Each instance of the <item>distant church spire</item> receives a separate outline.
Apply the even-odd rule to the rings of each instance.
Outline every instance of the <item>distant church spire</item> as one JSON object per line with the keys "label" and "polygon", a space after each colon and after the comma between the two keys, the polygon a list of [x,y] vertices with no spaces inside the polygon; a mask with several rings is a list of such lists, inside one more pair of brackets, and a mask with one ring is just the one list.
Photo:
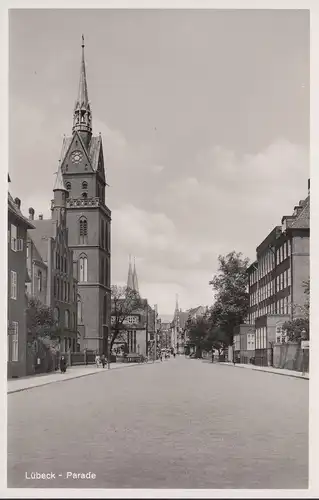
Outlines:
{"label": "distant church spire", "polygon": [[179,310],[178,298],[178,294],[176,294],[176,302],[175,311],[178,312]]}
{"label": "distant church spire", "polygon": [[91,138],[92,132],[92,121],[91,110],[88,98],[88,93],[86,75],[85,61],[84,52],[84,37],[82,34],[82,51],[80,71],[80,76],[77,100],[75,104],[73,120],[73,133],[78,130],[87,147]]}
{"label": "distant church spire", "polygon": [[131,256],[129,256],[129,266],[127,282],[127,288],[134,289],[133,278],[132,268],[131,261]]}
{"label": "distant church spire", "polygon": [[139,293],[138,280],[136,269],[135,258],[134,256],[134,262],[133,279],[133,288],[135,291]]}

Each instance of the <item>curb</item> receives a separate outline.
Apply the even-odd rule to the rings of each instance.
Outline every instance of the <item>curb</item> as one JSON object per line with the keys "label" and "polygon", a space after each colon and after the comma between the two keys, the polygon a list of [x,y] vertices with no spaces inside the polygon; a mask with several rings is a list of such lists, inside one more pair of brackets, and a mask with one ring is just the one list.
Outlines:
{"label": "curb", "polygon": [[[284,373],[282,373],[278,371],[271,371],[262,369],[248,368],[245,366],[238,364],[236,364],[235,367],[238,368],[249,369],[252,371],[267,373],[274,374],[282,376],[285,376],[293,378],[297,378],[310,381],[309,380],[309,376],[307,377],[300,375],[295,375]],[[226,366],[235,366],[228,364],[220,363],[221,365]]]}
{"label": "curb", "polygon": [[[7,391],[7,395],[37,388],[46,386],[55,383],[61,383],[77,379],[84,377],[90,376],[103,373],[102,371],[95,371],[97,372],[86,373],[69,378],[59,380],[55,380],[49,381],[45,383],[31,386]],[[148,364],[150,363],[137,363],[135,364],[131,364],[128,366],[121,366],[120,368],[116,368],[116,370],[126,368],[144,365]],[[105,372],[108,372],[112,370],[107,369],[106,368]]]}

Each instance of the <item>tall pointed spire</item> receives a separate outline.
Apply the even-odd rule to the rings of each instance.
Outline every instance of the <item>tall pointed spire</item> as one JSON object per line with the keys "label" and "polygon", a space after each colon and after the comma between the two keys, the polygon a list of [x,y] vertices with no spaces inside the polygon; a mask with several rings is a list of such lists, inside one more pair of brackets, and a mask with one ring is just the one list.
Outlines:
{"label": "tall pointed spire", "polygon": [[134,289],[133,278],[132,268],[131,259],[131,254],[129,257],[129,266],[127,282],[127,288]]}
{"label": "tall pointed spire", "polygon": [[92,134],[92,119],[90,106],[88,98],[88,94],[86,74],[84,51],[84,37],[82,34],[82,50],[80,72],[80,76],[77,99],[75,104],[73,120],[73,132],[78,131],[86,144],[87,146]]}
{"label": "tall pointed spire", "polygon": [[136,269],[135,256],[134,258],[134,262],[133,279],[133,289],[137,292],[139,293],[138,280]]}

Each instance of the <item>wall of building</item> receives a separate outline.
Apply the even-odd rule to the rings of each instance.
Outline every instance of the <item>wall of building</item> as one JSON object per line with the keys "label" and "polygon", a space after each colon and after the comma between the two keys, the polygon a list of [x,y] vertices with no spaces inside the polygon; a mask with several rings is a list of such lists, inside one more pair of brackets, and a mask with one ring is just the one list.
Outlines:
{"label": "wall of building", "polygon": [[292,240],[292,299],[295,307],[292,311],[293,317],[296,317],[303,313],[299,306],[303,306],[305,302],[306,298],[304,291],[303,282],[309,279],[310,273],[310,263],[309,252],[310,241],[309,236],[301,234],[297,236],[294,236]]}
{"label": "wall of building", "polygon": [[[26,249],[27,231],[25,227],[21,225],[9,212],[8,215],[8,232],[11,228],[11,224],[17,225],[17,238],[23,240],[23,251],[15,251],[11,250],[11,237],[8,238],[8,308],[7,312],[8,316],[8,377],[19,377],[27,375],[27,362],[26,358],[27,354],[26,350],[27,346],[26,317],[25,310],[27,305],[25,291],[25,284],[27,275],[26,262]],[[18,361],[12,361],[12,329],[11,331],[12,322],[18,322]],[[17,272],[16,279],[16,299],[11,299],[11,271]]]}

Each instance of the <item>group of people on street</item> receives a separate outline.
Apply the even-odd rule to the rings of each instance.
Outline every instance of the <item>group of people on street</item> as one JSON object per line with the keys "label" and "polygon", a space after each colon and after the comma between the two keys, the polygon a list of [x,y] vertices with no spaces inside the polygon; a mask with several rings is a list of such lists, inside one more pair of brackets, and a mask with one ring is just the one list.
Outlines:
{"label": "group of people on street", "polygon": [[104,353],[101,355],[96,354],[95,361],[97,368],[101,366],[104,368],[105,368],[106,364],[106,358]]}
{"label": "group of people on street", "polygon": [[160,361],[163,361],[163,358],[167,359],[171,357],[169,356],[172,354],[175,359],[176,355],[175,351],[170,352],[172,353],[169,352],[171,351],[167,350],[164,349],[160,351]]}

